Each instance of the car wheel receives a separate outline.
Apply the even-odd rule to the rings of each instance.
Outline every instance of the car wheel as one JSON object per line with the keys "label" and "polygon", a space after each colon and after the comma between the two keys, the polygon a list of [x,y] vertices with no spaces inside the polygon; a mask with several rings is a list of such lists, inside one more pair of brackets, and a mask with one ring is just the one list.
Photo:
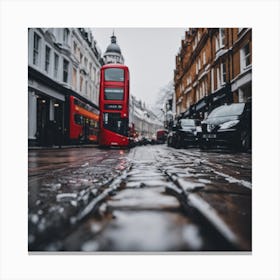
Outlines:
{"label": "car wheel", "polygon": [[176,149],[180,149],[181,147],[179,142],[177,142],[176,141],[175,146]]}
{"label": "car wheel", "polygon": [[207,142],[202,140],[202,141],[199,142],[199,148],[203,150],[209,149],[210,146],[208,142],[207,144]]}
{"label": "car wheel", "polygon": [[179,136],[176,141],[174,147],[175,145],[176,150],[177,149],[181,148],[181,140]]}
{"label": "car wheel", "polygon": [[240,140],[239,147],[241,151],[248,151],[250,147],[250,140],[249,133],[246,131],[241,131],[240,138]]}
{"label": "car wheel", "polygon": [[167,141],[167,146],[170,147],[171,145],[171,138],[168,138]]}

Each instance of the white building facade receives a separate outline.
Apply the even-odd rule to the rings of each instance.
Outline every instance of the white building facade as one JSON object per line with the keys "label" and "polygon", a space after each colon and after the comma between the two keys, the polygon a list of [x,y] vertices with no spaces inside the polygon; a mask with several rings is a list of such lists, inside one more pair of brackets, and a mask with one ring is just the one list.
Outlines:
{"label": "white building facade", "polygon": [[63,127],[68,118],[66,100],[71,93],[79,96],[90,103],[98,107],[99,89],[99,71],[103,63],[100,50],[98,48],[89,29],[79,28],[30,28],[28,31],[28,138],[31,145],[35,144],[44,145],[44,141],[48,129],[48,125],[52,120],[59,124]]}
{"label": "white building facade", "polygon": [[151,110],[146,107],[144,103],[139,100],[138,100],[133,96],[131,96],[130,103],[130,123],[134,125],[134,128],[138,136],[142,136],[144,137],[151,138],[155,135],[157,130],[162,129],[163,129],[163,122],[159,120],[159,119]]}

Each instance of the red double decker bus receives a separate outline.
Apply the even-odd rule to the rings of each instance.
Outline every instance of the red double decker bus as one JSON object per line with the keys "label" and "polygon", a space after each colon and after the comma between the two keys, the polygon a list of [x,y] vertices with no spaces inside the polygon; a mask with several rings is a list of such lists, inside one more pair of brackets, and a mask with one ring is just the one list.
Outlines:
{"label": "red double decker bus", "polygon": [[69,129],[68,127],[69,133],[69,143],[86,143],[97,142],[98,135],[98,131],[99,113],[98,108],[92,104],[91,105],[87,103],[82,101],[78,98],[71,95],[69,98]]}
{"label": "red double decker bus", "polygon": [[102,66],[100,74],[100,91],[99,102],[100,118],[99,145],[102,146],[129,146],[129,70],[127,66],[119,64],[109,64]]}

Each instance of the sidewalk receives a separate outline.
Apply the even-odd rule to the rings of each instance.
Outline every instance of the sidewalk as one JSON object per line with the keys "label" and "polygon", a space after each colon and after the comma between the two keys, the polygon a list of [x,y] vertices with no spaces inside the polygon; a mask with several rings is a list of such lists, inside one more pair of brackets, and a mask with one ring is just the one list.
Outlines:
{"label": "sidewalk", "polygon": [[79,145],[63,145],[60,147],[56,145],[50,146],[28,146],[28,150],[40,150],[57,149],[62,149],[79,148],[96,148],[100,146],[97,144],[81,144]]}

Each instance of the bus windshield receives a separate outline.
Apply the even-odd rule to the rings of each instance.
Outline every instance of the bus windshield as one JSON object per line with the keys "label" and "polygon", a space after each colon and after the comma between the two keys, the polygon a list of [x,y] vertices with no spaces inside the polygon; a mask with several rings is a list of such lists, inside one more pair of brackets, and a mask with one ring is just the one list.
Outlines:
{"label": "bus windshield", "polygon": [[109,69],[105,69],[105,81],[114,81],[123,82],[124,80],[124,71],[123,69],[113,68],[107,68]]}
{"label": "bus windshield", "polygon": [[103,122],[104,128],[105,128],[121,135],[128,136],[128,119],[125,119],[121,118],[121,114],[119,113],[104,113],[104,124]]}

